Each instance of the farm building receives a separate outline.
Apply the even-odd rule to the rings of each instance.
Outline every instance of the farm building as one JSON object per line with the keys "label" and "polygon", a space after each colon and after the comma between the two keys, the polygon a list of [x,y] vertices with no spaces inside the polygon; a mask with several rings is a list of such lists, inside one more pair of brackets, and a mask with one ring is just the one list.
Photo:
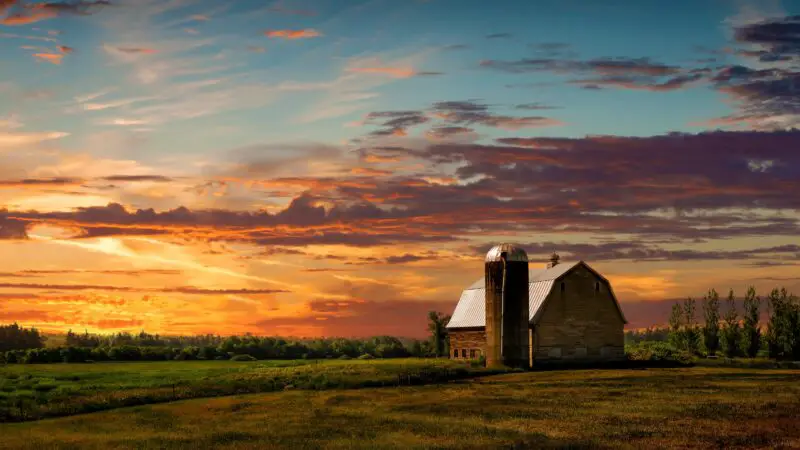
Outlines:
{"label": "farm building", "polygon": [[623,329],[626,320],[608,280],[583,261],[563,263],[555,253],[545,267],[528,269],[527,255],[521,248],[506,244],[491,249],[486,258],[485,277],[478,280],[464,290],[447,326],[450,343],[450,357],[454,359],[473,359],[485,355],[488,365],[499,363],[520,366],[532,366],[537,362],[550,362],[560,360],[611,360],[624,358],[624,344]]}

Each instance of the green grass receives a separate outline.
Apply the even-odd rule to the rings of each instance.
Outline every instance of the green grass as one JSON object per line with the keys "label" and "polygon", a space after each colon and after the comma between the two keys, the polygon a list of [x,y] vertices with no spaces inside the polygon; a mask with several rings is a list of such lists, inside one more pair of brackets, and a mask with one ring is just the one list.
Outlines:
{"label": "green grass", "polygon": [[478,369],[469,369],[463,364],[445,360],[395,359],[371,361],[341,361],[337,360],[315,361],[261,361],[255,362],[201,361],[27,365],[11,365],[0,367],[0,422],[31,420],[184,399],[282,390],[287,386],[298,389],[324,389],[369,387],[396,384],[400,372],[425,370],[452,377],[478,373]]}
{"label": "green grass", "polygon": [[173,402],[34,422],[0,425],[4,448],[198,448],[385,449],[586,448],[800,448],[800,371],[697,367],[676,369],[556,371],[508,374],[436,385],[357,390],[281,392]]}

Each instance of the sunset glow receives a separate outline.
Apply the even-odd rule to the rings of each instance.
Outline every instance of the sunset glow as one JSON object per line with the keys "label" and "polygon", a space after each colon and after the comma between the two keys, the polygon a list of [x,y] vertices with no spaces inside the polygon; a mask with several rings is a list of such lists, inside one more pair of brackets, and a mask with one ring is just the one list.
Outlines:
{"label": "sunset glow", "polygon": [[0,0],[0,307],[0,323],[14,322],[48,331],[203,333],[302,336],[425,336],[427,311],[451,312],[463,288],[483,275],[483,255],[495,242],[516,242],[529,253],[532,267],[543,266],[554,250],[566,261],[583,260],[609,278],[633,329],[666,322],[670,303],[714,288],[742,293],[752,284],[763,294],[777,285],[800,293],[800,3],[785,1],[646,2],[633,8],[622,2],[511,0],[493,8],[478,0],[206,1],[139,0],[56,2]]}

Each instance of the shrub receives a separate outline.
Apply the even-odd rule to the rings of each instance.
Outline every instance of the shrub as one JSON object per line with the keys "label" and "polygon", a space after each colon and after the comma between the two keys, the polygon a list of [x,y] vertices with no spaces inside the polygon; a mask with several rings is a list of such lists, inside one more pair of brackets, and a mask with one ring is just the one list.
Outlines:
{"label": "shrub", "polygon": [[350,356],[346,355],[343,355],[338,358],[340,360],[351,360],[352,358]]}
{"label": "shrub", "polygon": [[688,351],[675,349],[672,345],[664,342],[643,342],[627,346],[625,350],[628,359],[638,361],[675,361],[683,363],[688,363],[692,361],[693,357]]}
{"label": "shrub", "polygon": [[363,354],[358,357],[359,360],[370,360],[375,359],[373,358],[375,357],[370,354]]}
{"label": "shrub", "polygon": [[57,386],[52,384],[38,384],[34,386],[33,385],[33,390],[37,392],[48,392],[57,388]]}
{"label": "shrub", "polygon": [[241,355],[236,355],[229,359],[232,361],[257,361],[257,359],[250,355],[246,354],[239,354]]}

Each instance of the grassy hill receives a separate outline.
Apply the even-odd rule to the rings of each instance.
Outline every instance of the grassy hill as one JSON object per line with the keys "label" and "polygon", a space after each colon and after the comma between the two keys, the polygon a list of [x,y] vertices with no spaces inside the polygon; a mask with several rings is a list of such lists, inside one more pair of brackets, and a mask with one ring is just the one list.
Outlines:
{"label": "grassy hill", "polygon": [[179,401],[33,422],[0,425],[4,448],[284,448],[301,449],[332,448],[397,449],[434,448],[473,449],[496,448],[794,448],[800,447],[800,371],[694,367],[675,369],[551,371],[507,374],[436,385],[353,390],[295,391]]}
{"label": "grassy hill", "polygon": [[[428,382],[491,373],[484,368],[472,368],[463,363],[446,360],[408,358],[380,360],[283,360],[242,362],[232,361],[191,361],[127,362],[84,364],[21,364],[0,366],[0,422],[31,420],[105,410],[121,407],[165,402],[193,398],[276,391],[288,388],[317,390],[385,386],[408,382]],[[402,376],[408,373],[419,375],[413,380],[408,380]]]}

